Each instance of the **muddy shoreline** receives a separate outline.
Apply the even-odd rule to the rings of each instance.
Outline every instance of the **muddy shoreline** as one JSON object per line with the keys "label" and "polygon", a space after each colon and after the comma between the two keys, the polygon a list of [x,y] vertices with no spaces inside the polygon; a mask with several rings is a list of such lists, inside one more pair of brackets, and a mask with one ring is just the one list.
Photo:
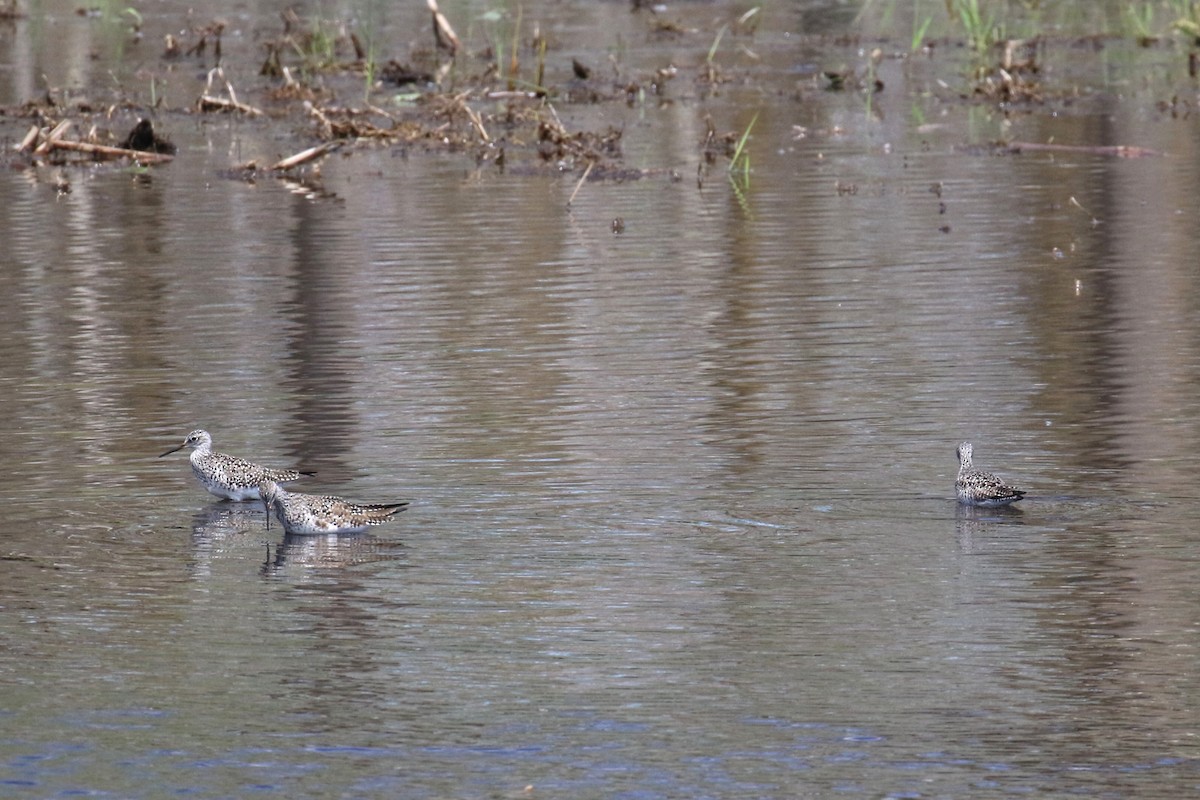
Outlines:
{"label": "muddy shoreline", "polygon": [[[685,24],[666,11],[635,0],[628,10],[648,42],[669,44],[671,57],[653,69],[630,67],[612,54],[604,61],[563,48],[535,22],[515,21],[510,39],[475,36],[464,45],[451,21],[430,1],[427,33],[411,43],[405,59],[380,57],[366,35],[347,20],[328,20],[286,9],[275,28],[230,44],[226,21],[191,22],[164,37],[146,70],[204,74],[204,87],[186,104],[170,104],[160,95],[147,105],[123,86],[119,102],[99,102],[84,91],[54,87],[16,106],[0,107],[0,123],[8,128],[6,166],[15,168],[108,162],[148,166],[169,162],[176,152],[168,131],[187,119],[229,117],[272,127],[273,138],[293,145],[272,162],[255,159],[230,164],[224,176],[248,179],[315,168],[334,152],[345,158],[361,148],[386,146],[426,152],[461,153],[477,166],[559,173],[583,180],[630,180],[659,175],[678,181],[682,176],[671,168],[627,168],[623,162],[623,127],[581,124],[566,116],[569,109],[673,103],[678,96],[711,97],[729,88],[752,89],[802,105],[813,93],[852,93],[865,99],[893,90],[878,77],[881,61],[901,59],[922,70],[941,59],[949,72],[961,71],[962,52],[974,48],[967,77],[956,86],[939,79],[938,103],[991,105],[999,114],[1055,113],[1080,102],[1088,91],[1045,70],[1045,63],[1081,49],[1096,51],[1112,45],[1112,34],[999,38],[983,46],[969,37],[927,37],[907,53],[885,37],[811,35],[805,42],[816,50],[854,52],[854,61],[809,64],[784,89],[755,66],[760,9],[722,12],[705,27]],[[733,168],[752,131],[723,129],[707,117],[704,137],[696,143],[701,183],[710,169]],[[1139,48],[1171,48],[1193,81],[1197,75],[1196,45],[1149,35],[1138,40]],[[1156,101],[1160,113],[1187,117],[1192,104],[1176,95]],[[1122,156],[1153,153],[1135,145],[1096,143],[1096,153]],[[991,141],[985,149],[1010,154],[1029,152],[1043,143]],[[144,37],[140,22],[131,21],[125,34],[143,53],[155,44]],[[248,43],[262,56],[255,79],[245,78]],[[25,18],[17,4],[7,6],[4,24],[15,25]],[[236,83],[224,66],[231,57],[243,67]],[[79,16],[103,13],[80,7]]]}

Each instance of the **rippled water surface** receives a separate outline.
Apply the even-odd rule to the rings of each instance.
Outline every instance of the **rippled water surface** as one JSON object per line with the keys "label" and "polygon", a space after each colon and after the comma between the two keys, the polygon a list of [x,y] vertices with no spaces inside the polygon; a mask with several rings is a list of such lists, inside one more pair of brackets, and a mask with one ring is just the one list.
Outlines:
{"label": "rippled water surface", "polygon": [[[561,71],[575,52],[598,64],[611,52],[633,71],[683,63],[667,100],[561,107],[564,124],[622,127],[625,165],[644,178],[586,182],[568,207],[578,177],[519,160],[503,171],[459,153],[380,145],[330,157],[307,183],[231,178],[232,164],[295,152],[309,141],[284,126],[174,112],[159,121],[181,149],[175,162],[143,173],[112,167],[0,171],[0,463],[5,464],[0,549],[0,791],[4,796],[197,797],[1187,797],[1200,789],[1197,551],[1200,352],[1196,125],[1155,103],[1194,86],[1169,47],[1050,50],[1050,74],[1080,87],[1078,101],[1002,112],[939,87],[963,74],[958,63],[885,56],[878,97],[820,89],[820,70],[865,63],[860,44],[836,40],[854,15],[814,4],[776,10],[738,57],[740,78],[710,94],[690,77],[721,21],[745,9],[703,2],[666,10],[702,31],[655,39],[627,4],[558,3],[542,9]],[[222,451],[316,471],[304,489],[413,505],[394,521],[355,537],[285,537],[256,504],[218,502],[193,481],[183,452],[156,457],[202,426]],[[96,24],[65,9],[0,29],[2,102],[16,105],[37,91],[37,74],[108,93],[104,68],[137,81],[127,53],[115,63]],[[978,463],[1030,491],[1017,508],[971,512],[954,504],[955,444],[972,439]],[[707,124],[741,132],[755,115],[750,183],[734,184],[700,155]],[[1065,150],[996,155],[998,140],[1149,147],[1167,155],[1133,160]],[[93,60],[75,78],[28,55],[51,42],[92,35]],[[241,19],[243,58],[277,10],[252,6]],[[168,76],[175,105],[204,84],[192,63]],[[185,11],[167,5],[147,15],[148,43]],[[483,5],[443,4],[483,27]],[[8,144],[24,135],[26,120],[0,119]],[[256,65],[228,71],[253,86]]]}

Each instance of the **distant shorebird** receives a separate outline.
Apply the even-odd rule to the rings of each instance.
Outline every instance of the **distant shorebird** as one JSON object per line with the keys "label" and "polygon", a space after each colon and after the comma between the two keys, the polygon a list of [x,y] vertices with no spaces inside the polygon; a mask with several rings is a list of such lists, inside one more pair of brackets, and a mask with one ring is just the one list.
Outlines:
{"label": "distant shorebird", "polygon": [[1006,505],[1022,499],[1026,492],[1007,485],[992,473],[974,469],[972,463],[972,445],[969,441],[958,444],[957,453],[959,468],[955,485],[958,501],[966,505],[993,507]]}
{"label": "distant shorebird", "polygon": [[263,481],[289,482],[314,473],[294,470],[273,469],[239,458],[222,453],[212,451],[212,439],[209,433],[203,430],[195,430],[190,433],[182,444],[163,453],[160,458],[189,446],[193,448],[190,457],[191,466],[196,477],[211,494],[235,501],[260,499],[259,486]]}
{"label": "distant shorebird", "polygon": [[261,498],[266,506],[268,528],[271,514],[275,514],[288,534],[356,533],[364,531],[369,526],[381,524],[393,515],[402,511],[408,506],[408,502],[377,504],[364,504],[354,503],[335,496],[319,496],[285,491],[275,481],[266,480],[259,487]]}

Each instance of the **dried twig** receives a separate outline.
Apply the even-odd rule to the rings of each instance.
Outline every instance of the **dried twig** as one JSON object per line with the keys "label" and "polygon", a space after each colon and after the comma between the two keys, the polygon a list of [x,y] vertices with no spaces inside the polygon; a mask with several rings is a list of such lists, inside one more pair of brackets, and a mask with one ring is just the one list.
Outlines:
{"label": "dried twig", "polygon": [[262,116],[264,112],[257,108],[228,99],[206,95],[202,95],[197,102],[197,108],[201,111],[235,111],[252,116]]}
{"label": "dried twig", "polygon": [[174,157],[168,154],[148,152],[75,141],[56,140],[50,145],[49,150],[65,150],[85,153],[110,158],[128,158],[144,164],[171,162]]}
{"label": "dried twig", "polygon": [[547,109],[553,117],[558,127],[565,133],[565,128],[552,103],[546,103],[546,107]]}
{"label": "dried twig", "polygon": [[391,114],[385,110],[373,104],[368,104],[364,107],[369,111],[383,117],[394,124],[396,122],[396,118]]}
{"label": "dried twig", "polygon": [[326,138],[332,138],[334,134],[334,129],[333,124],[322,110],[318,108],[311,102],[305,101],[304,105],[307,111],[317,119],[322,127],[323,136]]}
{"label": "dried twig", "polygon": [[577,183],[567,203],[568,207],[572,205],[577,194],[588,177],[595,164],[595,161],[589,161],[587,166],[583,174]]}
{"label": "dried twig", "polygon": [[482,119],[480,114],[472,109],[466,104],[465,99],[460,101],[464,111],[477,131],[482,141],[486,143],[490,142],[491,140],[483,124]]}

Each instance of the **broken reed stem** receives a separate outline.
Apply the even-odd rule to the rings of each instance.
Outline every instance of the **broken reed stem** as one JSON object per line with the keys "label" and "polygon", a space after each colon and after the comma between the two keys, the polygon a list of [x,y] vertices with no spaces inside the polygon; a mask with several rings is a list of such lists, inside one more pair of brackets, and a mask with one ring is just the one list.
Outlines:
{"label": "broken reed stem", "polygon": [[285,171],[318,159],[340,146],[341,142],[330,142],[307,149],[282,160],[273,165],[270,169],[274,171]]}
{"label": "broken reed stem", "polygon": [[325,114],[311,102],[305,101],[304,106],[319,122],[322,127],[323,133],[326,138],[333,138],[333,126],[331,122]]}
{"label": "broken reed stem", "polygon": [[427,0],[427,5],[431,12],[432,16],[435,41],[438,48],[448,51],[452,59],[455,55],[460,46],[460,41],[446,17],[440,11],[436,0]]}
{"label": "broken reed stem", "polygon": [[237,98],[235,89],[230,81],[226,77],[221,66],[214,68],[209,74],[210,84],[213,73],[218,74],[225,86],[228,95],[233,104],[236,106],[240,105]]}
{"label": "broken reed stem", "polygon": [[45,154],[51,151],[59,140],[73,124],[70,120],[64,120],[59,123],[47,134],[45,140],[34,150],[35,154]]}
{"label": "broken reed stem", "polygon": [[257,108],[228,99],[211,96],[206,94],[201,96],[197,102],[197,108],[201,111],[237,111],[252,116],[261,116],[265,113]]}
{"label": "broken reed stem", "polygon": [[483,124],[481,116],[478,112],[472,109],[463,100],[462,106],[466,114],[477,131],[481,139],[485,143],[492,141]]}
{"label": "broken reed stem", "polygon": [[84,142],[65,141],[59,140],[52,142],[48,140],[36,152],[43,152],[42,147],[50,145],[44,152],[48,152],[52,150],[65,150],[85,153],[112,158],[129,158],[140,163],[147,164],[166,163],[173,160],[173,155],[107,146]]}
{"label": "broken reed stem", "polygon": [[595,161],[589,161],[587,166],[583,174],[577,183],[567,203],[569,208],[573,203],[577,194],[588,177],[595,164]]}
{"label": "broken reed stem", "polygon": [[40,128],[34,124],[26,135],[18,147],[16,148],[17,152],[24,152],[32,148],[37,141],[40,135]]}
{"label": "broken reed stem", "polygon": [[364,107],[369,111],[382,117],[393,123],[396,123],[396,118],[389,112],[373,104],[368,104]]}
{"label": "broken reed stem", "polygon": [[[222,68],[218,66],[208,72],[205,90],[197,102],[197,108],[201,111],[228,111],[233,110],[253,116],[262,116],[263,112],[257,108],[239,102],[233,85],[225,76]],[[215,78],[223,82],[228,99],[217,97],[211,94]]]}

